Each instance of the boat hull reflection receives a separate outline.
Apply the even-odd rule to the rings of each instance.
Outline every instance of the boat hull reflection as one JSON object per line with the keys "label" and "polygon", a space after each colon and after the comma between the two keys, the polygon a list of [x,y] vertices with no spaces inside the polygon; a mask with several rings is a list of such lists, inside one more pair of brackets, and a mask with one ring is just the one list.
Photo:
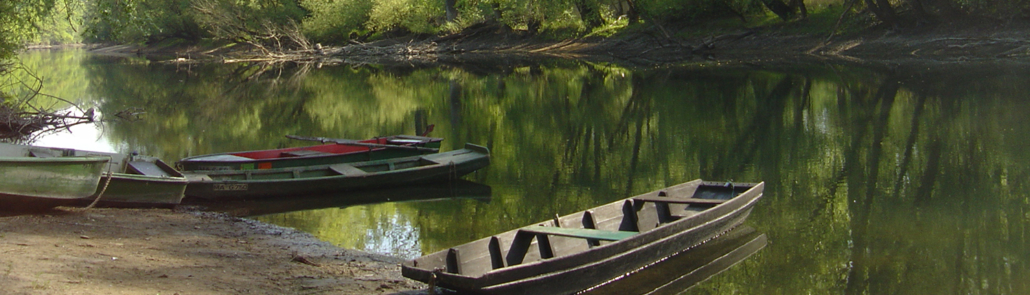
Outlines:
{"label": "boat hull reflection", "polygon": [[626,294],[679,294],[708,279],[726,270],[756,253],[767,245],[767,238],[764,233],[760,233],[748,226],[740,226],[701,245],[682,252],[666,259],[607,283],[578,293],[583,295]]}

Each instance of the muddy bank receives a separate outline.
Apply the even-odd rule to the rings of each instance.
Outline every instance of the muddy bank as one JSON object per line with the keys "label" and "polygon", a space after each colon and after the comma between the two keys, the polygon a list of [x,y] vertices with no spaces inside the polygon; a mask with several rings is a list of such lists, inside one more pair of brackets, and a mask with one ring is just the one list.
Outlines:
{"label": "muddy bank", "polygon": [[0,213],[0,282],[6,294],[221,294],[236,293],[261,294],[386,294],[422,288],[422,284],[403,278],[400,274],[400,259],[339,248],[295,230],[219,214],[159,209],[71,209],[60,208],[30,215]]}

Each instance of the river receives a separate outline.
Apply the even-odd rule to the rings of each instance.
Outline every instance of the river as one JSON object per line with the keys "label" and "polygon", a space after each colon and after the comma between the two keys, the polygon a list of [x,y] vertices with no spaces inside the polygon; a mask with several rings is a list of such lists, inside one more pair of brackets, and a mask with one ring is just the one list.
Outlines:
{"label": "river", "polygon": [[44,92],[96,109],[104,118],[100,123],[41,137],[35,144],[112,151],[139,151],[171,162],[190,155],[305,145],[284,135],[302,135],[357,139],[396,134],[414,134],[417,120],[436,125],[432,136],[445,138],[442,150],[459,149],[466,141],[491,148],[492,165],[465,178],[490,189],[487,195],[475,186],[457,198],[355,205],[344,202],[284,213],[263,213],[254,219],[307,231],[321,239],[348,248],[412,258],[489,235],[693,179],[766,183],[765,195],[745,224],[769,237],[766,248],[689,291],[704,294],[1030,294],[1030,196],[1025,192],[1030,179],[1030,68],[985,62],[931,66],[865,66],[837,63],[756,64],[724,65],[713,63],[643,68],[562,60],[526,64],[452,65],[431,68],[276,64],[167,64],[136,57],[100,56],[77,50],[25,52],[20,59],[44,81]]}

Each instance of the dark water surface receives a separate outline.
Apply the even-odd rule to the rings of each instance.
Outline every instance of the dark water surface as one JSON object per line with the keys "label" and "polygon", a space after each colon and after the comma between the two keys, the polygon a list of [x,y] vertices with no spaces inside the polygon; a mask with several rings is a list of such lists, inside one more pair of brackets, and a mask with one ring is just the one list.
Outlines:
{"label": "dark water surface", "polygon": [[294,212],[256,211],[259,220],[303,230],[346,248],[414,257],[524,225],[693,179],[766,182],[765,196],[745,223],[768,238],[762,250],[688,291],[705,294],[1030,294],[1030,200],[1026,191],[1030,174],[1030,68],[989,64],[957,64],[946,67],[864,67],[834,64],[666,67],[646,70],[577,62],[414,68],[241,64],[169,65],[139,59],[93,56],[80,51],[26,52],[22,59],[47,79],[50,93],[97,107],[108,118],[125,109],[141,112],[141,120],[107,120],[100,129],[46,137],[40,143],[78,147],[97,145],[116,150],[135,150],[171,161],[197,154],[303,145],[283,137],[288,134],[360,139],[380,135],[413,134],[417,117],[437,126],[431,135],[445,138],[444,150],[460,148],[465,141],[485,145],[492,150],[492,165],[466,178],[489,187],[487,199],[474,184],[467,198],[414,202],[410,190],[394,192],[402,202],[350,206],[346,203],[309,206],[273,205]]}

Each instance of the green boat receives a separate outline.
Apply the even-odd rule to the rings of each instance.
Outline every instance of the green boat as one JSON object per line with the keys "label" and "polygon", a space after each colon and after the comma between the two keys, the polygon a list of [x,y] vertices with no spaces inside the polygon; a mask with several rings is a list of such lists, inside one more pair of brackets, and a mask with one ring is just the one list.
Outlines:
{"label": "green boat", "polygon": [[290,198],[264,198],[248,200],[197,202],[190,199],[184,200],[183,204],[201,208],[205,211],[223,212],[233,216],[256,216],[328,208],[345,208],[351,206],[373,204],[389,202],[418,202],[439,201],[457,199],[466,199],[489,203],[491,199],[492,188],[488,185],[477,183],[462,179],[441,183],[433,183],[391,186],[384,188],[376,188],[335,193],[291,196]]}
{"label": "green boat", "polygon": [[186,179],[181,173],[157,158],[132,154],[110,153],[69,149],[7,144],[0,144],[0,156],[39,160],[62,159],[80,157],[97,157],[110,160],[101,169],[104,175],[94,183],[90,194],[78,201],[62,205],[77,206],[86,206],[99,196],[98,206],[111,207],[173,207],[181,201],[187,184]]}
{"label": "green boat", "polygon": [[33,207],[50,207],[72,203],[76,201],[89,199],[95,192],[103,170],[110,158],[93,156],[85,157],[43,158],[11,157],[0,156],[0,209],[28,208]]}
{"label": "green boat", "polygon": [[178,168],[182,171],[232,170],[256,170],[367,161],[438,153],[442,138],[405,135],[398,135],[374,138],[360,141],[354,140],[296,136],[288,135],[287,138],[320,142],[324,144],[310,146],[275,149],[209,154],[183,158],[176,163]]}
{"label": "green boat", "polygon": [[210,171],[188,171],[183,173],[189,181],[186,191],[187,198],[195,198],[200,201],[218,200],[223,201],[268,197],[296,197],[311,194],[333,193],[403,184],[453,180],[489,165],[489,150],[484,147],[471,144],[466,144],[464,149],[434,154],[360,162],[260,170]]}
{"label": "green boat", "polygon": [[703,243],[743,223],[763,194],[764,183],[706,182],[698,179],[570,214],[543,221],[428,254],[402,264],[402,276],[464,293],[481,294],[572,294],[620,277]]}

